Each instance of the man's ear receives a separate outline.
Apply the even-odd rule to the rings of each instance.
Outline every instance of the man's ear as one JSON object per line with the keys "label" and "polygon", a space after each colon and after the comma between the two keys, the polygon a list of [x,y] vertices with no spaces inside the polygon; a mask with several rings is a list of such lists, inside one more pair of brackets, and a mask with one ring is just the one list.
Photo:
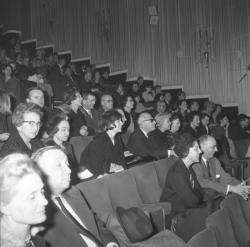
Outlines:
{"label": "man's ear", "polygon": [[28,98],[26,98],[26,102],[29,103],[30,103],[30,99]]}

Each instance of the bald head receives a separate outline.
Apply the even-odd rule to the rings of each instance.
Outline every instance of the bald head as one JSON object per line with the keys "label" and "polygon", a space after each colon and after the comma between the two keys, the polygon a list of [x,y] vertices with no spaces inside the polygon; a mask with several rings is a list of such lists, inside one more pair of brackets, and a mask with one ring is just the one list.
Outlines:
{"label": "bald head", "polygon": [[200,146],[203,153],[203,157],[208,160],[208,159],[212,159],[210,158],[214,157],[215,152],[217,152],[218,151],[216,142],[215,138],[209,135],[204,135],[199,138],[199,140]]}
{"label": "bald head", "polygon": [[152,114],[146,113],[141,113],[139,116],[137,121],[138,125],[144,132],[148,133],[154,130],[155,128],[155,119],[150,115]]}
{"label": "bald head", "polygon": [[104,94],[103,96],[102,94],[101,101],[101,105],[104,111],[107,111],[113,109],[113,100],[112,96],[108,94]]}

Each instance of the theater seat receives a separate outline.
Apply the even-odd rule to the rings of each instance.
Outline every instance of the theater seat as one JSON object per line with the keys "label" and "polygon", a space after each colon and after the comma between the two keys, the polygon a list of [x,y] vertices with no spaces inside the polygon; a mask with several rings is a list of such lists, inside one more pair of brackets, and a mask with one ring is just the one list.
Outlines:
{"label": "theater seat", "polygon": [[93,138],[93,136],[75,136],[77,137],[72,137],[70,140],[71,145],[72,143],[74,153],[76,157],[78,164],[80,164],[80,161],[81,155],[83,151],[92,140]]}
{"label": "theater seat", "polygon": [[250,227],[250,200],[247,200],[247,201],[242,198],[243,197],[238,197],[240,205],[241,205],[241,208],[246,221],[249,227]]}
{"label": "theater seat", "polygon": [[209,228],[207,228],[202,231],[198,233],[189,240],[186,246],[189,247],[220,247],[217,242],[217,240],[215,234],[213,230]]}
{"label": "theater seat", "polygon": [[214,231],[217,241],[219,247],[240,247],[240,246],[237,241],[235,236],[231,221],[228,211],[224,209],[220,209],[209,216],[206,221],[206,226],[211,228]]}
{"label": "theater seat", "polygon": [[234,194],[225,198],[221,203],[221,208],[228,210],[229,214],[232,224],[235,235],[236,238],[241,247],[244,247],[249,246],[250,240],[250,229],[245,219],[239,200],[239,196]]}

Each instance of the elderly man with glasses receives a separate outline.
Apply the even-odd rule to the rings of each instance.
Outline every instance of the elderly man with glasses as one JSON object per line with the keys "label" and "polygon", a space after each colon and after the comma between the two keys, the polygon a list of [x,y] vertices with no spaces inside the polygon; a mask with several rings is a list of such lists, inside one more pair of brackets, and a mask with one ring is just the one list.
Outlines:
{"label": "elderly man with glasses", "polygon": [[0,151],[0,157],[3,157],[10,153],[17,152],[25,153],[30,156],[35,151],[43,146],[42,142],[38,139],[36,137],[39,131],[41,125],[41,121],[42,113],[40,107],[33,103],[20,103],[16,108],[13,113],[12,118],[12,122],[15,127],[8,140],[5,142]]}
{"label": "elderly man with glasses", "polygon": [[150,113],[145,112],[140,114],[137,121],[138,125],[138,129],[137,127],[133,133],[132,133],[130,137],[127,145],[127,149],[132,153],[136,155],[138,155],[145,158],[149,158],[150,157],[155,159],[159,159],[163,158],[168,157],[168,151],[166,148],[162,147],[156,147],[153,143],[153,141],[149,133],[155,130],[156,126],[155,127],[156,123],[155,120]]}

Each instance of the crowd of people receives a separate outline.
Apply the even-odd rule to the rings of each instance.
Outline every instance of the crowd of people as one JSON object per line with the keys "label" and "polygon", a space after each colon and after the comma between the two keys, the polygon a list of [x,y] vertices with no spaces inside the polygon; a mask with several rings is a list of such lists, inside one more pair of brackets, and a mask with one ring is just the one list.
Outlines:
{"label": "crowd of people", "polygon": [[[52,246],[120,246],[106,225],[93,213],[84,196],[74,185],[84,179],[95,179],[130,168],[129,157],[133,156],[142,161],[157,160],[175,155],[177,161],[168,173],[160,201],[171,202],[173,211],[166,218],[166,226],[187,241],[203,227],[206,216],[217,207],[201,206],[230,193],[235,193],[247,200],[249,192],[249,187],[225,171],[226,166],[220,158],[222,154],[226,154],[230,160],[239,156],[239,148],[243,157],[250,157],[249,140],[250,134],[249,117],[243,114],[239,115],[235,122],[231,123],[224,113],[221,105],[208,100],[201,106],[197,100],[187,101],[185,92],[180,91],[175,101],[170,91],[162,91],[159,85],[155,86],[145,83],[142,76],[128,86],[121,83],[111,82],[106,71],[101,75],[94,65],[82,67],[80,71],[76,71],[75,65],[67,62],[64,57],[59,59],[56,53],[48,54],[42,49],[37,50],[35,54],[31,54],[26,50],[21,50],[20,42],[11,40],[8,46],[0,48],[0,62],[1,68],[0,87],[0,188],[1,246],[44,246],[44,239]],[[93,136],[92,140],[82,153],[78,162],[70,138],[83,137]],[[46,176],[49,190],[49,198],[44,197],[45,186],[41,176]],[[188,232],[190,224],[194,225],[198,217],[197,227]],[[42,232],[43,238],[37,237],[36,232]],[[189,210],[188,214],[181,218]]]}

